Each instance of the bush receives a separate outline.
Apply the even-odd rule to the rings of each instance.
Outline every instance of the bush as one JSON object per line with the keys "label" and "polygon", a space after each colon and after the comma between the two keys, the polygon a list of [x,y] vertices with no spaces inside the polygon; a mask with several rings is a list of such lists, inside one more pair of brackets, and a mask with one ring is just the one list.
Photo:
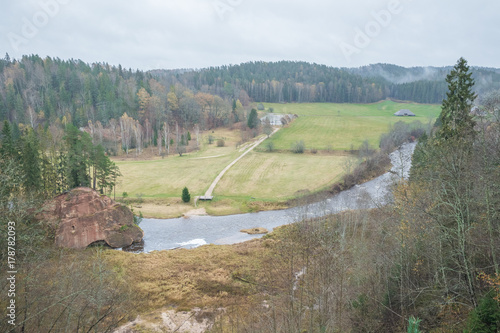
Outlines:
{"label": "bush", "polygon": [[274,142],[272,141],[268,141],[266,144],[266,151],[270,152],[274,151]]}
{"label": "bush", "polygon": [[190,200],[190,194],[187,188],[188,187],[184,187],[183,191],[182,192],[182,198],[183,202],[188,203]]}
{"label": "bush", "polygon": [[215,138],[211,135],[209,135],[208,138],[208,143],[211,144],[213,143],[214,139]]}
{"label": "bush", "polygon": [[297,154],[300,153],[300,154],[304,153],[305,149],[305,144],[303,140],[299,140],[301,141],[296,141],[292,146],[292,152],[297,153]]}
{"label": "bush", "polygon": [[225,145],[225,141],[223,139],[219,139],[218,141],[217,139],[217,147],[224,147]]}
{"label": "bush", "polygon": [[375,149],[373,149],[373,148],[367,140],[366,140],[360,145],[359,150],[359,157],[362,158],[367,158],[371,156],[375,153]]}

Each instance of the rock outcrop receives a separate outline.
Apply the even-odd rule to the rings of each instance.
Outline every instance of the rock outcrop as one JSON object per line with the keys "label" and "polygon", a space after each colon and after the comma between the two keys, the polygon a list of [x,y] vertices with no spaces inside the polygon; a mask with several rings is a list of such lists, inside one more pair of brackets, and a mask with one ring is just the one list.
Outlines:
{"label": "rock outcrop", "polygon": [[46,204],[38,218],[51,225],[55,230],[55,244],[61,247],[81,249],[95,242],[103,241],[113,248],[125,247],[142,240],[144,233],[134,222],[133,214],[128,208],[89,188],[80,187],[58,196]]}

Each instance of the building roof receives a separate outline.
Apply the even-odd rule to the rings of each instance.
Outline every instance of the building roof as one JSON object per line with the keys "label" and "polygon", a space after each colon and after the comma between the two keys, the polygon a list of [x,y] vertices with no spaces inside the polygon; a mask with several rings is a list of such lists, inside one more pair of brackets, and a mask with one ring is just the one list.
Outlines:
{"label": "building roof", "polygon": [[415,116],[415,114],[409,110],[407,109],[402,109],[393,114],[395,115],[398,116]]}

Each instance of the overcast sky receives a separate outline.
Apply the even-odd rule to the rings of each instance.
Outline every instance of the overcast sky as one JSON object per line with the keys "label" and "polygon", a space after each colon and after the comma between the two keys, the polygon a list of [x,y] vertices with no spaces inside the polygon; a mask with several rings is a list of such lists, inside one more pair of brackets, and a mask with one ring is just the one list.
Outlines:
{"label": "overcast sky", "polygon": [[101,62],[146,70],[161,68],[199,68],[261,60],[265,61],[296,60],[319,63],[337,67],[356,67],[376,63],[391,63],[404,66],[434,66],[453,65],[462,55],[474,66],[500,67],[500,2],[495,0],[464,1],[410,0],[179,0],[153,0],[131,1],[104,0],[7,0],[0,13],[0,58],[7,51],[12,58],[20,58],[23,54],[80,59],[88,63]]}

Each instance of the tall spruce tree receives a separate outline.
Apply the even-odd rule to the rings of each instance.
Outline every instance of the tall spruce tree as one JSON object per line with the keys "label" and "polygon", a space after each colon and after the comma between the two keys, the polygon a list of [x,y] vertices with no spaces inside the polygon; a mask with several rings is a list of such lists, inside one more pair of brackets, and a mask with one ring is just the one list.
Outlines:
{"label": "tall spruce tree", "polygon": [[13,132],[10,123],[6,120],[5,119],[2,131],[1,138],[0,153],[3,157],[4,158],[14,158],[16,155],[16,151],[13,138]]}
{"label": "tall spruce tree", "polygon": [[90,186],[90,181],[89,168],[90,162],[89,157],[91,144],[92,145],[90,137],[87,133],[78,131],[79,129],[68,123],[65,134],[65,141],[67,148],[66,161],[66,167],[68,186],[70,188],[81,186]]}
{"label": "tall spruce tree", "polygon": [[444,140],[472,135],[474,134],[474,130],[475,122],[470,114],[473,103],[477,96],[472,90],[474,84],[474,80],[467,64],[467,62],[464,58],[460,58],[457,62],[452,71],[447,75],[446,80],[448,87],[447,98],[443,100],[441,113],[436,123],[440,127],[437,133],[437,138]]}
{"label": "tall spruce tree", "polygon": [[257,111],[256,109],[251,109],[251,111],[248,117],[247,126],[252,129],[257,127],[259,123],[259,121]]}
{"label": "tall spruce tree", "polygon": [[33,129],[29,128],[26,132],[22,139],[22,165],[24,173],[24,184],[25,190],[36,192],[42,188],[41,165],[40,151],[39,148],[38,139]]}

